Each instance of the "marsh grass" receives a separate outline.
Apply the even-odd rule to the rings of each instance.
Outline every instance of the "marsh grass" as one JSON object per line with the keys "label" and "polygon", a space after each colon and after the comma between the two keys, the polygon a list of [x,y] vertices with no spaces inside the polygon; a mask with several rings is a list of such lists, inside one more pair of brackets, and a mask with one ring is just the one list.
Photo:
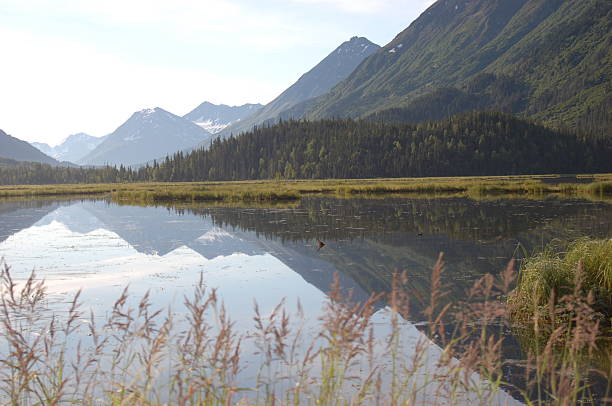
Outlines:
{"label": "marsh grass", "polygon": [[[594,402],[610,395],[592,393],[587,377],[593,373],[576,360],[595,347],[599,324],[587,316],[591,310],[580,289],[576,289],[561,302],[580,309],[574,321],[555,330],[542,351],[528,352],[524,386],[514,387],[504,379],[503,335],[497,330],[508,321],[505,300],[499,300],[509,294],[516,276],[513,262],[497,277],[488,274],[474,284],[461,302],[448,303],[442,277],[444,267],[441,255],[431,272],[431,292],[425,300],[426,333],[408,341],[405,336],[413,294],[407,290],[409,274],[401,273],[394,275],[391,292],[371,297],[358,304],[342,293],[337,277],[330,289],[323,312],[313,332],[307,328],[307,318],[298,302],[297,311],[290,311],[283,301],[270,311],[264,311],[254,304],[252,328],[247,332],[239,331],[215,290],[206,289],[203,277],[184,301],[186,311],[183,315],[155,307],[148,294],[133,303],[127,287],[104,317],[83,311],[79,292],[58,311],[46,295],[45,286],[33,273],[27,281],[15,282],[6,263],[1,270],[0,348],[5,355],[0,362],[0,402],[12,405],[266,405],[438,405],[466,404],[481,405],[507,404],[504,389],[512,391],[530,405],[573,405],[579,401]],[[255,348],[256,373],[247,367],[246,348]],[[558,340],[560,336],[572,336],[571,344]],[[387,303],[384,311],[377,311],[380,302]],[[598,371],[607,379],[610,371]]]}
{"label": "marsh grass", "polygon": [[549,313],[546,309],[551,305],[557,305],[560,300],[578,290],[581,295],[586,298],[590,295],[593,309],[609,320],[612,316],[612,239],[600,239],[582,238],[566,245],[556,242],[551,243],[541,252],[525,260],[521,267],[520,276],[516,290],[510,295],[509,300],[515,319],[524,317],[528,320],[533,320],[535,314],[540,313],[544,315]]}
{"label": "marsh grass", "polygon": [[449,197],[462,196],[478,199],[500,196],[507,197],[540,197],[547,196],[578,197],[594,199],[609,199],[612,195],[612,183],[609,176],[602,175],[595,178],[593,182],[585,184],[552,184],[542,182],[554,180],[557,175],[535,176],[432,178],[379,179],[296,180],[242,181],[237,182],[143,183],[65,185],[0,186],[0,197],[44,197],[73,195],[86,196],[96,195],[109,197],[116,201],[151,202],[259,202],[292,201],[311,195],[334,195],[340,197],[364,196],[368,197],[390,195]]}
{"label": "marsh grass", "polygon": [[[528,353],[534,375],[547,376],[548,381],[538,378],[536,383],[530,383],[530,389],[541,395],[549,390],[557,392],[567,390],[568,380],[583,380],[586,386],[594,370],[599,371],[606,379],[606,397],[610,397],[612,370],[612,239],[600,239],[582,238],[568,244],[551,243],[541,252],[526,259],[521,266],[517,287],[508,297],[509,314],[517,333]],[[554,369],[558,370],[558,374],[549,374]]]}

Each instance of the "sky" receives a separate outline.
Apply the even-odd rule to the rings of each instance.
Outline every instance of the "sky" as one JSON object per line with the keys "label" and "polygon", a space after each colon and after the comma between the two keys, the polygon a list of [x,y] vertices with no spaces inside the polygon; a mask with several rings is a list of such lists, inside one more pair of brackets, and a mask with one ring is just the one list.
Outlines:
{"label": "sky", "polygon": [[161,107],[177,115],[184,115],[204,101],[234,105],[269,102],[343,42],[356,35],[365,37],[382,46],[389,42],[435,1],[428,0],[91,0],[0,0],[0,129],[20,139],[57,144],[70,134],[81,132],[100,137],[112,132],[136,111],[146,108]]}

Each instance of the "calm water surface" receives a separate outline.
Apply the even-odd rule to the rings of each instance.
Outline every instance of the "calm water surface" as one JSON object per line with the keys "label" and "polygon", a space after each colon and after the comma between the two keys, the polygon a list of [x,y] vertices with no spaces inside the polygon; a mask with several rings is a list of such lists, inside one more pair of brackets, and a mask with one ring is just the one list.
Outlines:
{"label": "calm water surface", "polygon": [[[221,288],[224,300],[233,313],[248,309],[253,300],[301,299],[305,305],[318,308],[336,273],[340,276],[342,288],[351,289],[356,299],[388,290],[393,272],[407,270],[411,289],[421,293],[428,293],[431,268],[442,251],[446,262],[445,281],[455,296],[461,296],[474,280],[486,273],[497,273],[514,257],[530,253],[554,239],[567,239],[585,235],[603,237],[612,235],[612,205],[580,200],[510,200],[476,201],[465,199],[351,199],[311,198],[291,208],[211,208],[194,206],[186,208],[142,207],[119,205],[102,200],[64,201],[0,201],[0,255],[12,267],[14,278],[23,279],[33,270],[46,279],[51,293],[68,294],[80,288],[96,302],[107,306],[127,283],[135,294],[152,290],[159,305],[170,302],[192,286],[203,272],[207,286]],[[326,245],[320,249],[317,240],[324,241]],[[413,317],[420,317],[416,308]]]}
{"label": "calm water surface", "polygon": [[[429,292],[430,271],[441,251],[447,263],[443,281],[451,291],[450,299],[462,297],[473,281],[486,273],[497,273],[513,258],[532,252],[552,240],[585,236],[608,237],[612,235],[612,205],[580,200],[507,200],[475,201],[463,198],[443,199],[355,199],[309,198],[290,208],[233,208],[189,206],[185,208],[141,207],[115,204],[102,200],[62,201],[0,201],[0,254],[11,267],[15,279],[25,279],[33,269],[46,280],[50,296],[60,301],[82,288],[84,303],[102,317],[127,284],[135,298],[150,290],[153,303],[159,307],[171,306],[180,313],[184,294],[190,295],[201,274],[208,287],[218,288],[229,312],[239,327],[247,331],[252,326],[253,300],[257,301],[263,310],[270,309],[284,298],[293,305],[298,300],[315,323],[335,274],[339,276],[342,289],[352,292],[354,299],[366,299],[370,294],[389,291],[392,273],[407,270],[410,288],[416,292],[412,307],[411,322],[422,321],[422,307],[416,297]],[[520,358],[520,348],[509,345],[508,358]],[[318,239],[327,244],[319,249]]]}

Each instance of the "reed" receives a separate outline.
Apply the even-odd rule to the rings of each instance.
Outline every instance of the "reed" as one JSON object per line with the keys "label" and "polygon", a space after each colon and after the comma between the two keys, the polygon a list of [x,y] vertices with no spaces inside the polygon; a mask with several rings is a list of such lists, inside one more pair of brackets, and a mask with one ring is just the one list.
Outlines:
{"label": "reed", "polygon": [[[504,379],[503,336],[498,330],[508,322],[508,308],[503,298],[509,294],[516,278],[514,261],[498,276],[486,275],[467,292],[463,301],[447,303],[441,277],[444,267],[441,255],[432,271],[431,292],[425,302],[426,333],[407,339],[405,321],[411,317],[410,303],[415,296],[408,291],[408,273],[395,274],[391,291],[357,304],[341,291],[337,278],[330,290],[322,316],[314,331],[307,328],[301,305],[294,312],[283,302],[267,313],[254,304],[252,329],[247,333],[238,331],[216,290],[206,289],[203,275],[185,302],[186,312],[182,315],[154,306],[148,294],[133,303],[127,287],[104,316],[85,313],[78,292],[66,305],[65,312],[49,311],[52,302],[34,273],[27,281],[15,282],[6,263],[1,270],[0,347],[5,355],[0,362],[0,403],[14,405],[234,405],[444,405],[462,403],[481,405],[501,404],[507,390],[530,405],[571,405],[581,402],[603,402],[609,393],[593,393],[589,379],[593,372],[577,361],[585,349],[595,347],[599,324],[586,316],[592,309],[579,288],[558,303],[581,308],[573,323],[556,328],[542,350],[528,350],[524,384],[515,387]],[[246,347],[256,348],[257,372],[248,374]],[[571,344],[558,339],[562,336],[572,336]],[[598,371],[609,379],[611,371]],[[376,311],[382,301],[386,309]]]}
{"label": "reed", "polygon": [[552,305],[557,305],[561,299],[577,290],[583,297],[592,296],[592,307],[604,317],[610,319],[612,315],[612,239],[601,239],[581,238],[567,245],[552,243],[541,252],[525,260],[522,264],[518,286],[509,298],[509,302],[515,319],[525,318],[533,321],[535,313],[548,314],[547,308]]}
{"label": "reed", "polygon": [[49,185],[0,186],[0,198],[18,197],[87,196],[102,196],[109,197],[116,201],[177,202],[212,202],[216,201],[235,202],[265,202],[297,200],[308,195],[335,195],[341,197],[363,196],[370,197],[398,194],[409,196],[447,197],[462,196],[478,199],[497,197],[530,197],[541,198],[545,196],[576,197],[599,200],[612,198],[612,183],[609,178],[603,175],[586,184],[547,184],[542,181],[555,178],[551,176],[532,176],[433,178],[373,179],[287,180],[219,182],[145,183]]}

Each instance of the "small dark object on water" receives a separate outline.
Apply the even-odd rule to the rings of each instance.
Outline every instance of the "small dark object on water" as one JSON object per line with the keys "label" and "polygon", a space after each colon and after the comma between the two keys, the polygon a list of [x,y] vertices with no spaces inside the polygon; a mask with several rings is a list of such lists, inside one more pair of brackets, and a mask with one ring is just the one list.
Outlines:
{"label": "small dark object on water", "polygon": [[424,233],[420,232],[419,231],[418,236],[423,236],[423,234]]}
{"label": "small dark object on water", "polygon": [[327,244],[323,242],[322,241],[317,239],[318,245],[318,250],[319,250],[325,246]]}

